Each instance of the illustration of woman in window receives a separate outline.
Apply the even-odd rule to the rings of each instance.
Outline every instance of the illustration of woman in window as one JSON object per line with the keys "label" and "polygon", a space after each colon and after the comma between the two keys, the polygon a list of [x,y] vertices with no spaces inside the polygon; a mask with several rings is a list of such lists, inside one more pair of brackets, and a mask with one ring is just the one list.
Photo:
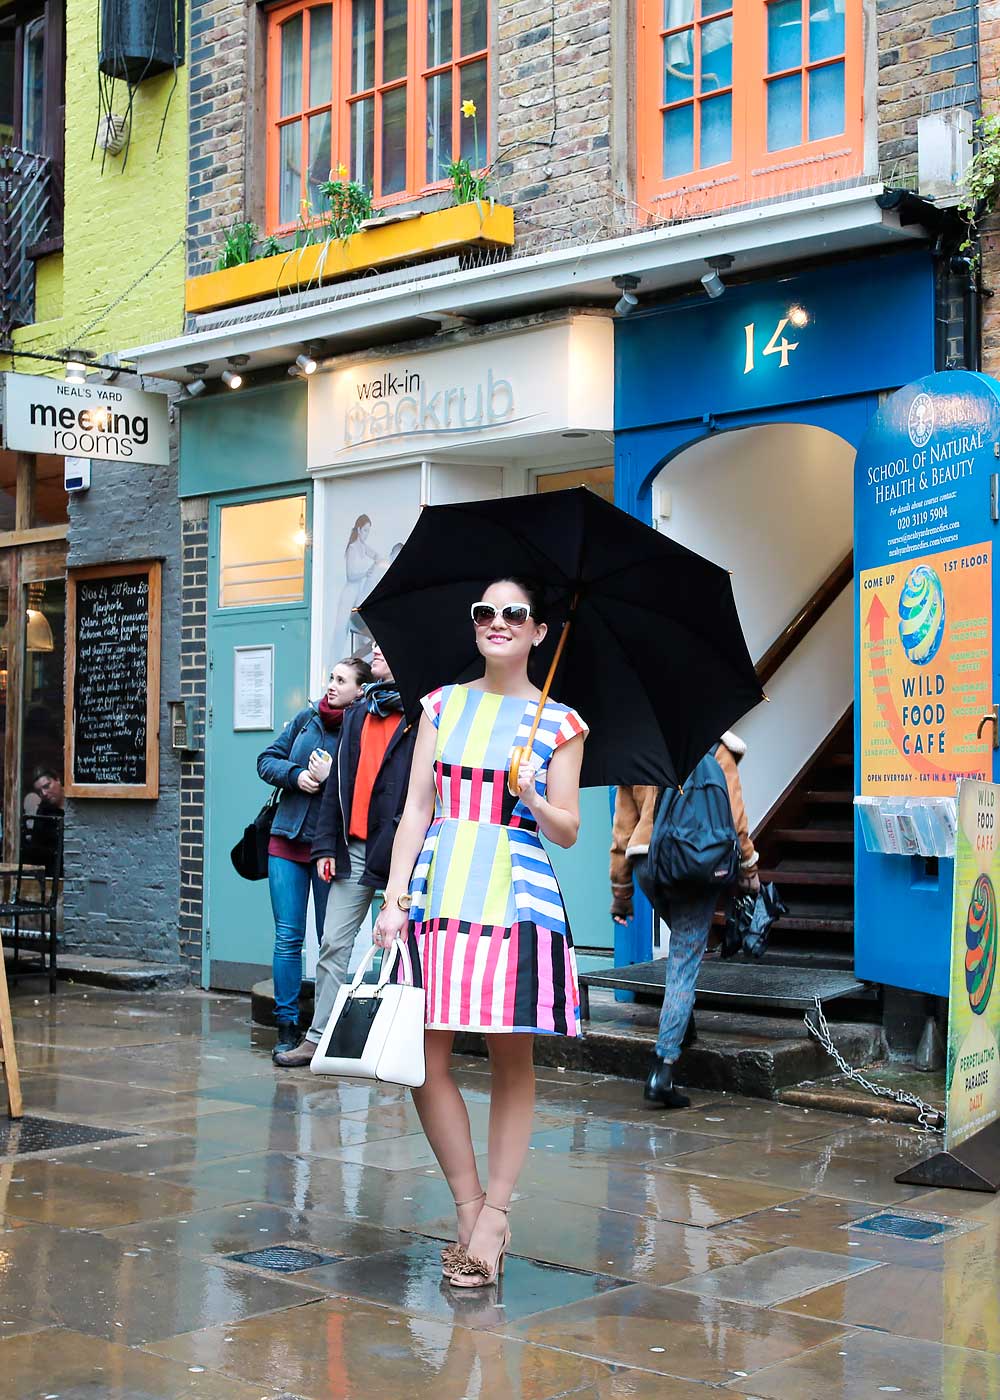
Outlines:
{"label": "illustration of woman in window", "polygon": [[334,650],[350,650],[352,654],[356,651],[354,632],[361,630],[360,619],[354,619],[356,626],[352,626],[352,613],[370,590],[372,573],[378,561],[377,551],[368,542],[373,523],[368,515],[362,514],[355,521],[345,551],[345,582],[340,595],[337,614],[335,636],[337,640]]}

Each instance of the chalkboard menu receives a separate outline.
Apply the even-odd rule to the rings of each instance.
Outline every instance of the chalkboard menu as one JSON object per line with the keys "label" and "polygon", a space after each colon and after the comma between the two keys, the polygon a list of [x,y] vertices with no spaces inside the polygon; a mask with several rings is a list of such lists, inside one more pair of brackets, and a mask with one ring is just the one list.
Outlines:
{"label": "chalkboard menu", "polygon": [[74,797],[156,797],[158,793],[158,756],[160,565],[156,560],[71,569],[68,575],[67,620],[68,654],[66,738],[67,794]]}

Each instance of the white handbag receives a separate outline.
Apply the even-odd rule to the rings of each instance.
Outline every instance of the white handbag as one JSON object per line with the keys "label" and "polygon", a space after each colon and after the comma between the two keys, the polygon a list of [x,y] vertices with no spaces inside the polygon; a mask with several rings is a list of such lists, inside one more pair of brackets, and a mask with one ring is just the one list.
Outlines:
{"label": "white handbag", "polygon": [[[407,945],[397,938],[385,957],[377,984],[362,981],[378,950],[374,944],[356,971],[352,984],[342,986],[309,1068],[315,1073],[376,1080],[411,1087],[422,1086],[425,1076],[424,1040],[425,1020],[425,991],[414,985],[412,963]],[[403,982],[388,981],[398,958],[402,962]]]}

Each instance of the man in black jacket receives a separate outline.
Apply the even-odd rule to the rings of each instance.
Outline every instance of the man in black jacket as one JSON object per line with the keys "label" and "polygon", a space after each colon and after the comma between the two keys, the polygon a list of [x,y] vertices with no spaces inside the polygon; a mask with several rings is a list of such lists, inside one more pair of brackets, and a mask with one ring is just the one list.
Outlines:
{"label": "man in black jacket", "polygon": [[399,693],[384,657],[376,645],[371,666],[374,681],[345,713],[334,769],[325,785],[311,851],[322,879],[332,882],[316,972],[315,1010],[312,1025],[298,1046],[273,1057],[281,1067],[300,1067],[310,1062],[346,977],[351,951],[358,933],[376,895],[387,882],[395,833],[405,801],[417,725],[405,723]]}

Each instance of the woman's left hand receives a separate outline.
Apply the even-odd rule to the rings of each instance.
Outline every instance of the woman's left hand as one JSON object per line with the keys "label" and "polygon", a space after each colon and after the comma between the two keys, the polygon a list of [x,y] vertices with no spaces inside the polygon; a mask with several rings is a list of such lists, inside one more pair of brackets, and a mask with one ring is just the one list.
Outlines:
{"label": "woman's left hand", "polygon": [[524,758],[519,765],[517,780],[520,801],[530,810],[539,797],[536,785],[536,780],[539,769],[539,764],[531,758]]}

